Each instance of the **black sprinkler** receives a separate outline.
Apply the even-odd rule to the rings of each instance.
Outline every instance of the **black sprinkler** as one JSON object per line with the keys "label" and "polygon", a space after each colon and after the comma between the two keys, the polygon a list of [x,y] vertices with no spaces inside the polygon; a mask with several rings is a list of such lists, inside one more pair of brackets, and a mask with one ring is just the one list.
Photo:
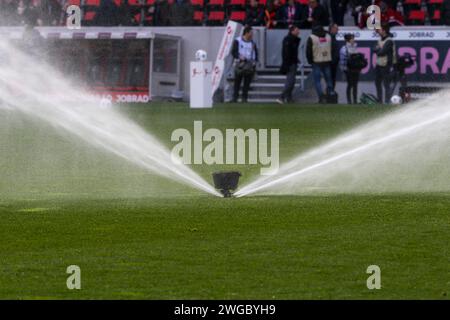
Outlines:
{"label": "black sprinkler", "polygon": [[222,193],[225,198],[228,198],[232,196],[232,191],[237,189],[239,180],[241,173],[236,171],[229,171],[225,172],[223,171],[221,172],[217,172],[213,173],[213,179],[216,190],[217,189]]}

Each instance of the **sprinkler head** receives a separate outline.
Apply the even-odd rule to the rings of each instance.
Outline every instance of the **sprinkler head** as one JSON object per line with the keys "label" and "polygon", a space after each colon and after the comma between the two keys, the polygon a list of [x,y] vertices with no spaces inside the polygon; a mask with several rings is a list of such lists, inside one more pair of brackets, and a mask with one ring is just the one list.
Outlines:
{"label": "sprinkler head", "polygon": [[237,189],[238,184],[241,173],[236,171],[229,171],[227,172],[223,171],[221,172],[216,172],[212,174],[215,187],[217,189],[222,193],[225,198],[228,198],[232,196],[232,191],[236,189]]}

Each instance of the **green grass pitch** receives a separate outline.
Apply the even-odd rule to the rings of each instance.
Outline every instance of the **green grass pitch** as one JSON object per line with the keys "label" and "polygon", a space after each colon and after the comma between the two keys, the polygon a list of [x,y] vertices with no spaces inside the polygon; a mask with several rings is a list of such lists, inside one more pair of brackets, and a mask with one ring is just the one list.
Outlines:
{"label": "green grass pitch", "polygon": [[[449,264],[450,260],[450,194],[408,194],[297,196],[257,196],[228,199],[216,198],[182,185],[150,174],[66,135],[28,119],[12,117],[7,128],[0,128],[2,155],[0,159],[0,299],[320,299],[447,299],[450,292]],[[279,128],[281,163],[359,124],[389,112],[390,108],[354,106],[324,106],[222,105],[210,110],[191,110],[184,104],[156,104],[122,108],[123,112],[170,148],[170,133],[177,128],[192,129],[194,120],[203,120],[203,128]],[[240,186],[250,182],[259,172],[259,166],[218,166],[194,165],[193,169],[211,182],[211,172],[220,169],[239,169],[243,174]],[[81,290],[68,290],[66,269],[70,264],[81,267]],[[381,269],[381,290],[369,290],[366,285],[368,265],[378,265]]]}

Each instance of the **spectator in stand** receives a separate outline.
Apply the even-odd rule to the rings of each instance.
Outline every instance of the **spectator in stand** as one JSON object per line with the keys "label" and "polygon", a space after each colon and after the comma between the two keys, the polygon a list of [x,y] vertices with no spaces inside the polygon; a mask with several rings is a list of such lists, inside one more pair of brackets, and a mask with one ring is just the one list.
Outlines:
{"label": "spectator in stand", "polygon": [[384,0],[384,1],[387,5],[390,8],[394,10],[397,10],[397,5],[398,7],[399,0]]}
{"label": "spectator in stand", "polygon": [[156,0],[156,1],[153,6],[152,5],[149,9],[148,14],[153,14],[153,22],[154,26],[169,26],[170,24],[170,6],[168,2],[168,0]]}
{"label": "spectator in stand", "polygon": [[37,26],[54,26],[59,25],[60,19],[60,15],[62,8],[60,4],[57,0],[35,0],[31,1],[27,9],[27,15],[31,17],[32,19],[36,19]]}
{"label": "spectator in stand", "polygon": [[189,26],[193,25],[193,8],[188,0],[176,0],[170,7],[170,26]]}
{"label": "spectator in stand", "polygon": [[327,1],[322,1],[321,3],[328,11],[331,15],[331,18],[333,22],[340,26],[344,26],[344,16],[346,12],[349,0],[325,0]]}
{"label": "spectator in stand", "polygon": [[372,0],[349,0],[349,4],[352,10],[352,15],[354,19],[354,24],[358,26],[361,18],[361,15],[366,11],[367,7],[371,5],[372,4]]}
{"label": "spectator in stand", "polygon": [[248,8],[246,11],[246,18],[244,22],[245,25],[250,26],[264,26],[265,22],[264,21],[264,14],[265,14],[263,6],[259,6],[258,0],[250,0],[250,3]]}
{"label": "spectator in stand", "polygon": [[450,24],[450,0],[444,0],[444,2],[442,6],[441,19],[442,23],[445,25],[449,26]]}
{"label": "spectator in stand", "polygon": [[8,26],[17,25],[17,5],[16,0],[2,0],[4,1],[0,1],[0,12],[1,14],[0,25],[4,26]]}
{"label": "spectator in stand", "polygon": [[319,4],[318,0],[309,0],[308,6],[304,9],[300,20],[300,24],[302,28],[309,29],[314,25],[329,26],[329,16],[327,10],[320,4]]}
{"label": "spectator in stand", "polygon": [[19,0],[15,17],[16,20],[17,18],[17,23],[14,24],[23,26],[27,24],[27,20],[30,18],[28,13],[26,4],[24,0]]}
{"label": "spectator in stand", "polygon": [[331,69],[331,74],[333,85],[333,91],[335,88],[336,84],[337,68],[338,70],[340,55],[339,50],[337,42],[336,37],[339,31],[339,26],[335,23],[334,23],[329,26],[328,33],[330,34],[332,43],[332,58],[330,67]]}
{"label": "spectator in stand", "polygon": [[268,29],[276,28],[278,27],[278,23],[277,19],[278,15],[278,12],[281,8],[280,0],[273,0],[269,2],[265,11],[265,24]]}
{"label": "spectator in stand", "polygon": [[43,14],[42,5],[41,0],[30,1],[25,11],[25,15],[38,26],[42,26],[43,24],[43,18],[42,20]]}
{"label": "spectator in stand", "polygon": [[94,24],[98,26],[117,26],[119,21],[118,16],[118,9],[117,5],[112,1],[114,0],[101,0],[100,5],[97,11],[97,13],[95,17]]}
{"label": "spectator in stand", "polygon": [[[118,12],[119,24],[122,26],[132,26],[137,25],[141,22],[134,19],[133,14],[133,9],[128,2],[129,1],[124,1],[120,7]],[[138,19],[139,20],[140,20],[140,15]]]}
{"label": "spectator in stand", "polygon": [[53,26],[57,26],[61,24],[61,19],[62,7],[61,3],[57,0],[44,0],[44,7],[45,17],[44,24],[52,25]]}
{"label": "spectator in stand", "polygon": [[282,28],[287,28],[292,25],[294,25],[299,26],[302,13],[302,9],[301,5],[294,0],[288,0],[287,4],[278,10],[278,15],[277,19],[279,27]]}

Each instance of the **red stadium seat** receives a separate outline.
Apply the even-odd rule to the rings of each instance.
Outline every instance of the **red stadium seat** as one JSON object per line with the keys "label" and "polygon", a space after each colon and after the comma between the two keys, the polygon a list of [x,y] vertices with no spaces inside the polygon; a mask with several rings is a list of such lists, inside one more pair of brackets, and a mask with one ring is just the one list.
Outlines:
{"label": "red stadium seat", "polygon": [[123,1],[124,0],[114,0],[114,2],[117,6],[121,6]]}
{"label": "red stadium seat", "polygon": [[308,5],[309,1],[310,0],[297,0],[295,1],[302,5]]}
{"label": "red stadium seat", "polygon": [[100,1],[102,0],[86,0],[85,3],[86,6],[96,6],[96,7],[100,6]]}
{"label": "red stadium seat", "polygon": [[207,21],[209,25],[222,25],[224,24],[225,16],[225,12],[223,11],[210,11],[208,15]]}
{"label": "red stadium seat", "polygon": [[68,5],[73,5],[80,6],[81,4],[81,0],[69,0],[67,4]]}
{"label": "red stadium seat", "polygon": [[89,21],[94,19],[96,15],[96,12],[94,11],[89,11],[85,13],[84,16],[84,20],[85,20]]}
{"label": "red stadium seat", "polygon": [[153,15],[144,15],[144,18],[142,22],[141,19],[141,13],[138,13],[134,15],[134,19],[136,23],[137,24],[141,24],[139,23],[143,22],[143,24],[149,26],[147,25],[152,25],[153,19]]}
{"label": "red stadium seat", "polygon": [[223,8],[225,1],[225,0],[209,0],[208,5],[209,6],[222,6]]}
{"label": "red stadium seat", "polygon": [[246,0],[230,0],[229,5],[232,6],[240,6],[244,7],[246,4]]}
{"label": "red stadium seat", "polygon": [[203,8],[204,6],[204,4],[205,0],[191,0],[191,5],[195,7],[199,7]]}
{"label": "red stadium seat", "polygon": [[83,19],[84,21],[91,22],[93,21],[96,15],[96,12],[94,11],[88,11],[86,12],[85,13]]}
{"label": "red stadium seat", "polygon": [[204,19],[204,8],[205,0],[190,0],[191,4],[194,9],[193,18],[194,23],[197,25],[203,25]]}
{"label": "red stadium seat", "polygon": [[441,17],[441,11],[437,9],[435,10],[434,10],[430,18],[430,20],[432,25],[438,25],[442,24]]}
{"label": "red stadium seat", "polygon": [[234,11],[230,13],[229,20],[235,21],[237,22],[241,22],[245,21],[246,17],[246,12],[244,11]]}
{"label": "red stadium seat", "polygon": [[202,25],[204,20],[204,12],[202,11],[194,11],[193,18],[194,22],[198,25]]}
{"label": "red stadium seat", "polygon": [[421,10],[413,10],[411,11],[410,11],[407,17],[407,24],[412,25],[423,25],[425,21],[425,12]]}
{"label": "red stadium seat", "polygon": [[403,8],[405,12],[405,13],[407,17],[409,13],[414,10],[421,10],[422,0],[404,0],[403,3]]}

